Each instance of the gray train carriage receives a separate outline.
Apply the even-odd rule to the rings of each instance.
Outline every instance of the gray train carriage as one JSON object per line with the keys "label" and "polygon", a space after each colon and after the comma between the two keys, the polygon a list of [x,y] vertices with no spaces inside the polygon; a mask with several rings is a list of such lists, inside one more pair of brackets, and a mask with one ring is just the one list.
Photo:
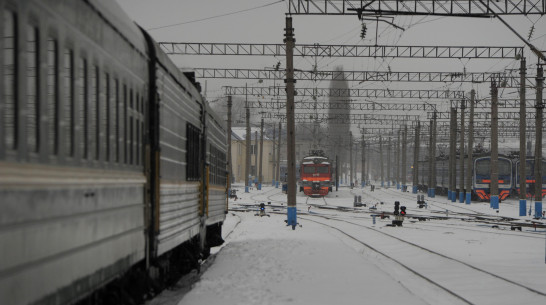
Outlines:
{"label": "gray train carriage", "polygon": [[116,16],[124,16],[117,5],[102,1],[62,1],[0,0],[1,27],[0,46],[0,140],[0,245],[0,304],[46,303],[51,304],[71,303],[112,279],[145,257],[145,191],[143,127],[146,123],[146,104],[148,71],[145,41],[139,29],[131,22]]}
{"label": "gray train carriage", "polygon": [[206,239],[205,250],[208,251],[210,247],[218,246],[224,242],[221,236],[221,229],[227,213],[227,169],[226,165],[227,155],[227,139],[226,141],[227,128],[223,120],[207,107],[206,126],[207,148],[206,170],[207,174],[206,205],[205,211],[206,217]]}
{"label": "gray train carriage", "polygon": [[153,235],[150,245],[153,259],[165,262],[157,265],[169,269],[172,264],[180,264],[175,260],[188,255],[192,256],[191,262],[196,264],[201,254],[208,255],[210,247],[221,244],[221,226],[225,218],[227,197],[226,160],[226,128],[218,117],[211,111],[203,100],[198,87],[192,75],[184,75],[160,49],[157,44],[153,43],[154,60],[151,70],[154,74],[151,78],[157,80],[152,89],[155,93],[150,98],[156,99],[150,111],[151,126],[159,126],[151,130],[151,164],[152,175],[158,179],[151,179]]}

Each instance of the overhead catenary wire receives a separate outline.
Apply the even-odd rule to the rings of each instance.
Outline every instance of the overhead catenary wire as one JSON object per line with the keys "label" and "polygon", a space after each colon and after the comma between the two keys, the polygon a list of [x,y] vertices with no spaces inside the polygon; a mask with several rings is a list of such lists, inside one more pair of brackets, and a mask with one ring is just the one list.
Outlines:
{"label": "overhead catenary wire", "polygon": [[245,12],[254,10],[259,9],[270,6],[283,2],[285,1],[283,0],[280,0],[259,6],[241,10],[232,12],[204,18],[189,21],[178,23],[161,26],[147,29],[147,31],[151,31],[165,28],[183,25],[193,23],[209,20],[213,19],[232,15]]}

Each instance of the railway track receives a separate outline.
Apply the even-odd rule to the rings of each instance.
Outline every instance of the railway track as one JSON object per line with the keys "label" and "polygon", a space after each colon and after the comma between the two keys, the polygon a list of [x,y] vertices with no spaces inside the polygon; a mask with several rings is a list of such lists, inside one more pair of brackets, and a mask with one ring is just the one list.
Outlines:
{"label": "railway track", "polygon": [[[482,304],[488,301],[481,297],[501,292],[514,300],[507,300],[507,304],[515,304],[524,300],[533,304],[538,304],[546,301],[546,294],[536,289],[503,276],[499,275],[457,259],[413,243],[379,230],[360,224],[323,215],[305,215],[300,218],[331,228],[340,234],[395,263],[400,267],[408,271],[443,291],[460,302],[466,304]],[[480,293],[465,295],[461,291],[468,291],[468,286],[472,283],[480,283]],[[457,270],[457,275],[449,274],[440,270]],[[331,223],[332,221],[344,224],[343,229]],[[413,258],[419,258],[418,262]],[[366,228],[366,232],[361,231]],[[325,219],[323,221],[317,219]]]}

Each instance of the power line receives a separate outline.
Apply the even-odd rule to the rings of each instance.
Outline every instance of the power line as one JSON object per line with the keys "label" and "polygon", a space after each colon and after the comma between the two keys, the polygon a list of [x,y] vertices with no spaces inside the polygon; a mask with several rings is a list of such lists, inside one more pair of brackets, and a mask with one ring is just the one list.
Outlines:
{"label": "power line", "polygon": [[280,0],[260,6],[242,10],[237,11],[223,14],[205,18],[179,23],[173,24],[147,29],[149,31],[165,28],[188,24],[212,19],[227,16],[236,14],[253,10],[262,8],[276,4],[282,2],[284,2],[284,0]]}

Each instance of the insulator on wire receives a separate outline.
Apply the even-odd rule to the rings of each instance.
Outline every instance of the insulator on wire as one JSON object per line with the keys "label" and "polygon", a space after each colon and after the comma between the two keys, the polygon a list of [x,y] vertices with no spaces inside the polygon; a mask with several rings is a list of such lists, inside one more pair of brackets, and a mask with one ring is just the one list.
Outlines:
{"label": "insulator on wire", "polygon": [[366,35],[367,28],[365,23],[363,23],[362,26],[361,33],[360,37],[362,38],[360,39],[364,39]]}

